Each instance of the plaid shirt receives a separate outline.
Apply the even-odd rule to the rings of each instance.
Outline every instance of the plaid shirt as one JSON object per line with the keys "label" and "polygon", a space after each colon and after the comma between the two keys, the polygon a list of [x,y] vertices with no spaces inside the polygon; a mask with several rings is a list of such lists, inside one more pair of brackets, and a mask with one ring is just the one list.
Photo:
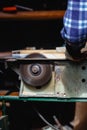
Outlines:
{"label": "plaid shirt", "polygon": [[66,40],[72,44],[78,44],[82,42],[87,39],[87,0],[68,0],[67,10],[66,10],[63,20],[64,27],[63,28],[61,31],[62,38]]}

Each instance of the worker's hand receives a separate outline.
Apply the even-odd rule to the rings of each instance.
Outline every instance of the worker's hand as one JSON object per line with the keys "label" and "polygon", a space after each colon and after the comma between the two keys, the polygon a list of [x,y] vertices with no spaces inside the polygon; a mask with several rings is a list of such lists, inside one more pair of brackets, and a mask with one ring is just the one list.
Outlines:
{"label": "worker's hand", "polygon": [[67,49],[65,53],[67,59],[74,61],[81,61],[87,59],[87,51],[82,52],[78,57],[76,56],[77,57],[73,56],[72,56],[68,53]]}
{"label": "worker's hand", "polygon": [[71,46],[67,44],[66,46],[66,50],[65,54],[67,59],[75,61],[79,61],[87,59],[87,47],[82,47],[84,48],[80,47]]}

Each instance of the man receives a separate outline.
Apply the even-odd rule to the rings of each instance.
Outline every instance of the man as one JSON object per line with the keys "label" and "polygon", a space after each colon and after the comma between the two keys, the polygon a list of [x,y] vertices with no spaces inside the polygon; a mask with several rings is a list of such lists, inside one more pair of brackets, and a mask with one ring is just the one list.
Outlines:
{"label": "man", "polygon": [[66,43],[66,48],[68,52],[70,55],[71,56],[75,59],[82,59],[84,55],[86,58],[86,52],[81,53],[81,49],[86,46],[85,45],[87,38],[87,0],[68,0],[67,10],[66,10],[63,21],[64,25],[64,27],[61,32],[61,34]]}
{"label": "man", "polygon": [[[65,54],[69,57],[67,58],[72,58],[72,60],[76,60],[76,61],[80,60],[87,59],[87,51],[82,51],[82,48],[84,48],[86,43],[87,37],[87,0],[68,0],[67,7],[67,9],[64,16],[63,22],[64,26],[61,32],[62,38],[64,39],[66,46],[67,53]],[[74,122],[74,130],[87,130],[87,104],[86,102],[84,103],[77,102],[76,104],[76,108]]]}

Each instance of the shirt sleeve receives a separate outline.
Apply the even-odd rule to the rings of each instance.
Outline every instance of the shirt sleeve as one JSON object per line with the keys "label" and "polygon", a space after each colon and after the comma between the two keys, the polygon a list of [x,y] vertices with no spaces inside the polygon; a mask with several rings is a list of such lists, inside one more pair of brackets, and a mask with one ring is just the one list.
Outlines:
{"label": "shirt sleeve", "polygon": [[79,44],[85,40],[87,39],[87,0],[68,0],[67,7],[63,20],[63,27],[61,31],[61,35],[63,39],[71,43],[72,44]]}

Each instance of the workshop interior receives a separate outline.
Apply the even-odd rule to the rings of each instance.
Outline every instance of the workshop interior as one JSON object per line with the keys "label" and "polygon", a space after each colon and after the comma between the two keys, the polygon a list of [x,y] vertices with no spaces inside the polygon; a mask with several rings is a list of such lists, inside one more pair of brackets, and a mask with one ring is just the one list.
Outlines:
{"label": "workshop interior", "polygon": [[[65,59],[65,45],[64,41],[61,36],[60,32],[63,26],[63,18],[65,11],[67,7],[67,0],[0,0],[0,130],[63,130],[59,129],[59,125],[65,126],[65,130],[72,130],[66,128],[71,125],[74,118],[75,110],[75,102],[81,100],[85,100],[87,97],[86,77],[85,79],[86,73],[86,68],[87,64],[85,61],[82,63],[73,63]],[[78,67],[78,72],[76,77],[74,73],[77,72]]]}

